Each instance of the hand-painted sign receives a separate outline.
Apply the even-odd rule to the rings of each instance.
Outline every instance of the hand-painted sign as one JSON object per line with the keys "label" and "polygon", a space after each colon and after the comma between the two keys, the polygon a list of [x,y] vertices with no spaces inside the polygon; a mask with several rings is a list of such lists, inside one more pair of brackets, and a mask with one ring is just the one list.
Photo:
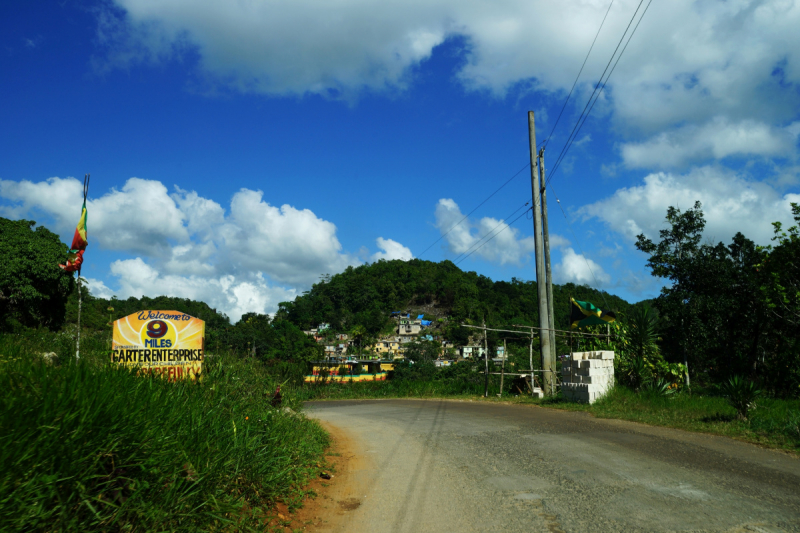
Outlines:
{"label": "hand-painted sign", "polygon": [[204,356],[204,321],[177,311],[147,311],[137,312],[113,322],[112,362],[131,367],[140,367],[143,373],[154,373],[172,380],[189,378],[195,379],[201,376]]}

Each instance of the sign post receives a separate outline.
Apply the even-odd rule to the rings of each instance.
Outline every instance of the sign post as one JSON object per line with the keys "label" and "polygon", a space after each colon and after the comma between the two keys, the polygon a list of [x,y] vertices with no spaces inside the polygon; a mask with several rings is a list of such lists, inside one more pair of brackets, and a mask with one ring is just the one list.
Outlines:
{"label": "sign post", "polygon": [[197,379],[201,377],[204,357],[204,321],[178,311],[163,311],[145,310],[124,317],[114,322],[111,361],[120,365],[140,369],[141,374],[156,374],[173,381],[181,379]]}

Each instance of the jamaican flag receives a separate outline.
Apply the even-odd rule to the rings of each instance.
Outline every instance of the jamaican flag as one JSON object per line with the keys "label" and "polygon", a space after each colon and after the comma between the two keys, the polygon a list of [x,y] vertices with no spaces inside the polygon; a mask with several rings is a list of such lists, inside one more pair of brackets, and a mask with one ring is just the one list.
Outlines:
{"label": "jamaican flag", "polygon": [[604,311],[598,308],[589,302],[577,301],[570,297],[571,302],[570,309],[570,329],[580,328],[585,326],[610,323],[616,321],[616,316],[614,312],[610,311]]}

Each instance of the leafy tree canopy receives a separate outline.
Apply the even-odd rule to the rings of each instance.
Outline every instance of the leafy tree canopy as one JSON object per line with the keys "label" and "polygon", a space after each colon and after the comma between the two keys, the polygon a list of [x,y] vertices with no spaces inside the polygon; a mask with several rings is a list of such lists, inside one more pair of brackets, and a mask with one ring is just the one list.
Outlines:
{"label": "leafy tree canopy", "polygon": [[[460,270],[450,261],[436,262],[415,259],[408,261],[382,261],[357,267],[349,267],[340,274],[326,277],[292,302],[282,302],[276,317],[286,319],[304,329],[314,328],[321,323],[329,323],[334,331],[349,332],[361,325],[360,335],[377,335],[385,331],[391,312],[398,311],[425,314],[426,318],[449,318],[446,327],[446,338],[464,343],[470,334],[469,330],[459,327],[460,322],[480,324],[484,318],[489,325],[538,325],[538,302],[536,282],[516,280],[495,282],[485,276]],[[624,299],[584,286],[568,284],[553,286],[557,327],[568,328],[569,297],[592,301],[601,307],[619,311],[626,311],[631,306]]]}
{"label": "leafy tree canopy", "polygon": [[66,262],[68,250],[57,235],[42,226],[34,228],[35,222],[26,220],[11,221],[0,217],[0,255],[4,258],[0,268],[0,328],[11,329],[18,325],[33,327],[44,326],[53,329],[59,328],[64,322],[67,297],[74,285],[74,279],[57,265]]}
{"label": "leafy tree canopy", "polygon": [[[775,224],[776,246],[760,247],[738,232],[729,243],[700,243],[705,224],[700,202],[684,212],[672,207],[667,210],[667,227],[660,232],[660,242],[655,242],[639,234],[636,247],[649,255],[648,265],[655,276],[670,280],[654,303],[663,319],[661,330],[665,355],[674,361],[688,360],[691,373],[719,382],[739,374],[762,380],[773,393],[796,395],[800,384],[798,352],[797,320],[800,316],[800,273],[797,260],[800,255],[800,231],[796,225],[784,233],[779,223]],[[796,220],[800,223],[800,210],[795,203],[793,209]]]}

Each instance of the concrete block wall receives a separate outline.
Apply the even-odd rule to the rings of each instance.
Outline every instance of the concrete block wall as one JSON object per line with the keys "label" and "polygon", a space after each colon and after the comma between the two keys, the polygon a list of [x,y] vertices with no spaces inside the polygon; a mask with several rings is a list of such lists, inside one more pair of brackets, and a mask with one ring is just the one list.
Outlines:
{"label": "concrete block wall", "polygon": [[562,381],[561,388],[563,397],[569,401],[592,403],[606,394],[609,389],[614,386],[614,351],[593,351],[591,352],[576,352],[570,355],[563,356],[561,371]]}

